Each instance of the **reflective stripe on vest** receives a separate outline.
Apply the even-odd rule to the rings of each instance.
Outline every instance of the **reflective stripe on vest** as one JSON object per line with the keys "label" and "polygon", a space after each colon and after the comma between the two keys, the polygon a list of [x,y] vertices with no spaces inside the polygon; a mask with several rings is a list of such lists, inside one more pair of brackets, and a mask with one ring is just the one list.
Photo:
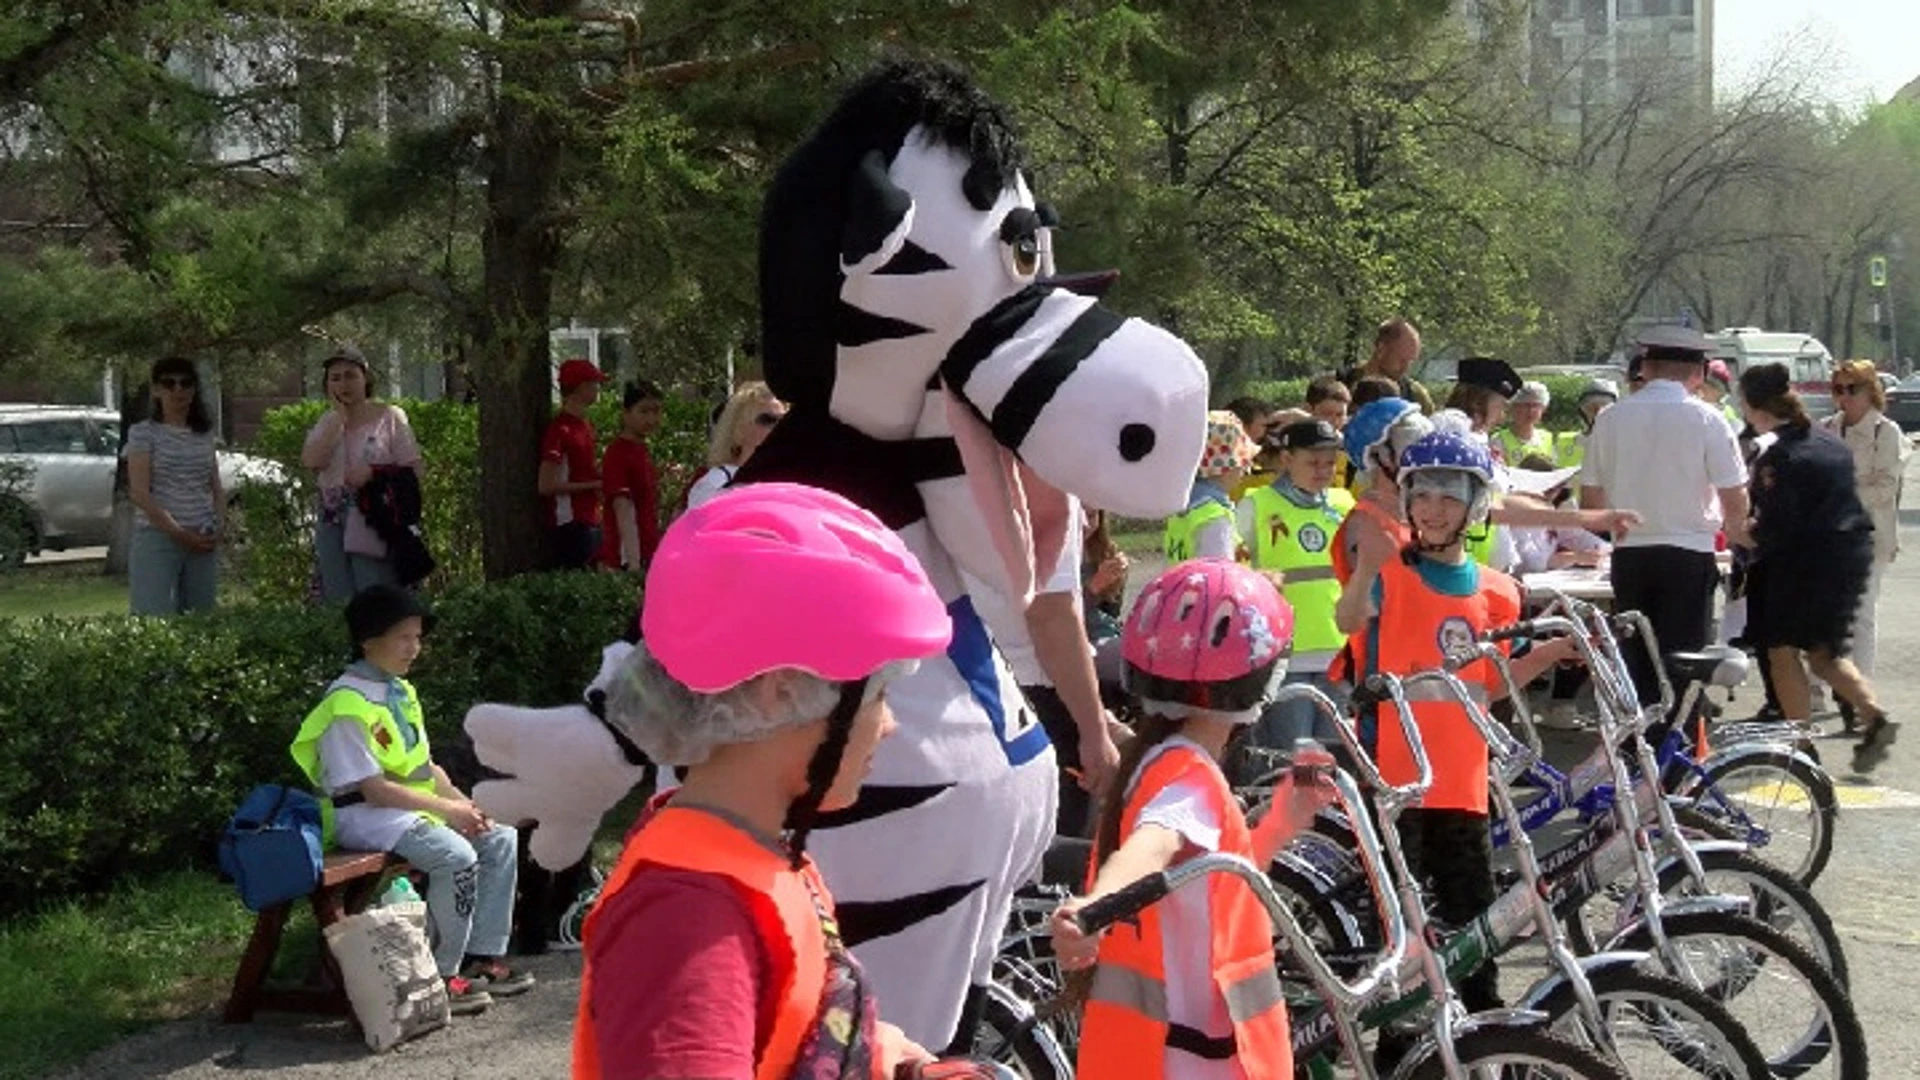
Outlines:
{"label": "reflective stripe on vest", "polygon": [[[831,901],[811,861],[797,871],[781,856],[726,820],[702,811],[667,806],[659,810],[629,842],[585,923],[581,987],[573,1040],[573,1080],[598,1080],[602,1076],[592,996],[594,944],[600,918],[611,899],[643,868],[658,867],[714,874],[728,879],[748,902],[767,964],[768,984],[777,996],[772,1028],[756,1062],[755,1080],[790,1080],[795,1062],[817,1018],[825,988],[827,968],[826,942],[814,896],[831,916]],[[874,1055],[876,1077],[879,1055]]]}
{"label": "reflective stripe on vest", "polygon": [[1167,518],[1163,540],[1163,553],[1170,562],[1178,563],[1195,557],[1197,534],[1206,524],[1224,517],[1231,521],[1233,513],[1230,508],[1209,498],[1197,506]]}
{"label": "reflective stripe on vest", "polygon": [[1324,653],[1329,660],[1345,641],[1334,619],[1341,588],[1333,566],[1333,553],[1338,532],[1355,502],[1346,492],[1335,489],[1327,493],[1327,505],[1302,507],[1269,485],[1251,493],[1255,535],[1246,539],[1252,550],[1252,564],[1256,569],[1280,571],[1283,575],[1283,594],[1295,616],[1294,653],[1289,670],[1325,671],[1324,661],[1315,666],[1311,657]]}
{"label": "reflective stripe on vest", "polygon": [[[1404,677],[1441,667],[1447,656],[1474,645],[1480,632],[1518,619],[1521,607],[1518,585],[1508,576],[1480,567],[1478,592],[1468,597],[1447,596],[1428,587],[1416,569],[1397,559],[1381,569],[1382,598],[1377,637],[1379,657],[1361,657],[1363,672],[1380,671]],[[1424,808],[1469,810],[1484,814],[1488,809],[1488,747],[1455,699],[1438,684],[1422,683],[1408,689],[1408,698],[1434,771],[1433,785],[1421,803]],[[1378,724],[1376,761],[1385,780],[1396,785],[1410,782],[1416,777],[1412,755],[1397,722],[1383,716]],[[1479,703],[1487,700],[1489,680],[1498,678],[1485,659],[1466,665],[1457,674]]]}
{"label": "reflective stripe on vest", "polygon": [[[1232,1034],[1213,1034],[1176,1023],[1169,1014],[1165,962],[1167,945],[1196,951],[1199,942],[1165,943],[1159,906],[1144,909],[1135,923],[1113,926],[1102,939],[1082,1026],[1077,1074],[1082,1076],[1164,1080],[1169,1051],[1211,1059],[1232,1057],[1238,1074],[1250,1080],[1290,1080],[1293,1074],[1285,1007],[1272,950],[1272,928],[1264,910],[1242,881],[1222,875],[1188,887],[1206,889],[1209,937],[1206,956],[1214,987],[1226,1007]],[[1128,795],[1119,839],[1125,843],[1151,799],[1177,782],[1203,792],[1210,813],[1221,823],[1219,851],[1251,857],[1251,832],[1217,765],[1190,747],[1174,746],[1154,757]]]}
{"label": "reflective stripe on vest", "polygon": [[[332,800],[321,787],[319,744],[327,729],[337,720],[351,718],[362,725],[370,754],[387,779],[414,790],[429,793],[436,791],[429,742],[416,692],[405,679],[394,679],[403,694],[397,710],[387,704],[390,684],[344,673],[329,686],[327,693],[303,721],[290,748],[291,756],[316,790],[321,804],[323,845],[330,847],[334,844],[335,810]],[[416,813],[435,824],[444,824],[444,818],[424,810]],[[407,746],[402,724],[412,729],[416,737],[411,747]]]}

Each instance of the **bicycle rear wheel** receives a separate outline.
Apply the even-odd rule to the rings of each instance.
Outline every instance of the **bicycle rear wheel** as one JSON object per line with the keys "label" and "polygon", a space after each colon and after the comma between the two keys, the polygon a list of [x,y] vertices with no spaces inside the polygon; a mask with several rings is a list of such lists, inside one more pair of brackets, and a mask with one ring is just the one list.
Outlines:
{"label": "bicycle rear wheel", "polygon": [[[1073,1051],[1060,1045],[1053,1030],[1036,1015],[1036,1007],[997,980],[988,985],[984,1008],[974,1035],[971,1057],[996,1062],[1024,1080],[1074,1080]],[[1020,963],[1003,959],[995,964],[997,968]]]}

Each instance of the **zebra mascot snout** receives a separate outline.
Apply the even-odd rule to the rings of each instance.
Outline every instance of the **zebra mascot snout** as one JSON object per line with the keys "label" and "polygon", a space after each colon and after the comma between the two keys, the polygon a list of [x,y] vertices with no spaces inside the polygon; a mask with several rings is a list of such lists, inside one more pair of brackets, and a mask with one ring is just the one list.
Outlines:
{"label": "zebra mascot snout", "polygon": [[923,1045],[937,1049],[972,1036],[962,1025],[971,988],[984,986],[1014,890],[1035,874],[1051,837],[1057,794],[1053,751],[992,642],[959,571],[996,590],[1016,613],[1060,557],[1075,499],[1130,515],[1157,516],[1181,510],[1204,444],[1207,377],[1193,350],[1169,332],[1115,314],[1052,276],[1052,212],[1036,204],[1022,173],[1022,151],[1001,109],[959,71],[942,65],[903,61],[866,77],[781,167],[767,194],[760,232],[763,373],[791,410],[734,482],[795,481],[835,491],[870,509],[906,540],[947,602],[956,631],[947,656],[888,687],[900,731],[881,745],[859,802],[820,821],[809,845],[836,897],[839,927],[872,978],[885,1017]]}

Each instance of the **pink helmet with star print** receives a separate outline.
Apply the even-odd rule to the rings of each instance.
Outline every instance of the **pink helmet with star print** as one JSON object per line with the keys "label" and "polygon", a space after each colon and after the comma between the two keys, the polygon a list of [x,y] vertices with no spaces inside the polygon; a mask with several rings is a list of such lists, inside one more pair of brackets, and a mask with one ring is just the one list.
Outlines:
{"label": "pink helmet with star print", "polygon": [[1228,560],[1196,559],[1169,568],[1143,588],[1124,622],[1121,655],[1127,664],[1127,690],[1152,711],[1155,705],[1236,715],[1251,723],[1283,674],[1292,649],[1295,616],[1268,577]]}

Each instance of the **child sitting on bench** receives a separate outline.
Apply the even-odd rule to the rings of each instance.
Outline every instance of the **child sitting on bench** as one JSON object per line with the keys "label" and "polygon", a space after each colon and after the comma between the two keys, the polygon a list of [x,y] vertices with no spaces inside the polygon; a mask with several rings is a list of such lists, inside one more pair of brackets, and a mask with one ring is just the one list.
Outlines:
{"label": "child sitting on bench", "polygon": [[324,843],[354,850],[391,851],[428,876],[426,902],[435,958],[455,1015],[483,1011],[494,999],[529,990],[534,978],[505,964],[515,891],[517,835],[511,826],[496,823],[476,808],[432,759],[417,694],[404,677],[418,657],[431,617],[411,593],[389,585],[373,585],[355,595],[345,610],[355,658],[301,725],[290,752],[321,798]]}

